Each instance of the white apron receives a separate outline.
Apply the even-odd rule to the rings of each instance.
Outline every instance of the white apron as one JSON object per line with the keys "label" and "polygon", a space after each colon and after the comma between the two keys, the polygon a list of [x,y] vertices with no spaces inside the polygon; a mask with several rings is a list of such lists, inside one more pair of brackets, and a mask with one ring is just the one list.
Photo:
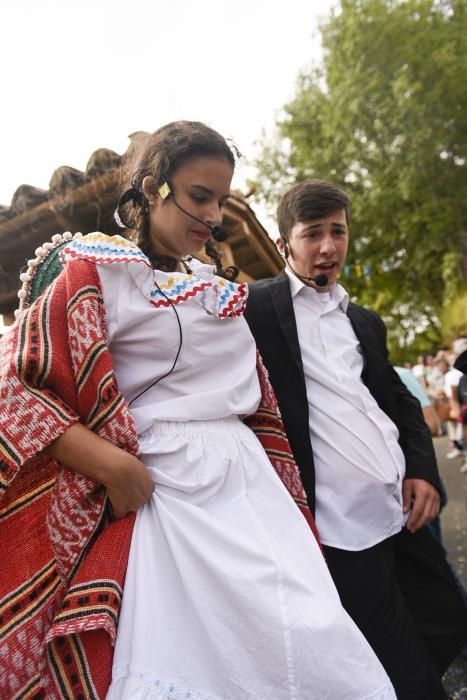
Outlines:
{"label": "white apron", "polygon": [[322,555],[306,521],[271,466],[256,436],[236,417],[214,421],[175,423],[156,423],[141,436],[142,457],[158,486],[151,499],[138,513],[132,542],[113,666],[113,680],[108,700],[387,700],[396,698],[385,673],[363,636],[342,607]]}

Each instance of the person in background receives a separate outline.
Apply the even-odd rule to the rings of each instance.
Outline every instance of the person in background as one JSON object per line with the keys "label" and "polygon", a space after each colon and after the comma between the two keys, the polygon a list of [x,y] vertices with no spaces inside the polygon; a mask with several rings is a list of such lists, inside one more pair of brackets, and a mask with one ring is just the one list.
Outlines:
{"label": "person in background", "polygon": [[457,397],[459,408],[458,419],[459,423],[462,427],[462,437],[463,463],[460,468],[461,473],[467,473],[467,338],[460,338],[453,342],[453,351],[455,356],[454,365],[454,369],[462,373],[458,382],[457,393]]}
{"label": "person in background", "polygon": [[422,410],[425,422],[429,428],[432,436],[438,436],[442,434],[441,422],[434,406],[423,389],[420,382],[416,379],[410,368],[395,366],[393,367],[407,388],[413,396],[419,400]]}
{"label": "person in background", "polygon": [[435,357],[431,352],[425,356],[425,369],[424,373],[425,383],[429,393],[429,389],[432,382],[432,375],[435,369]]}
{"label": "person in background", "polygon": [[461,408],[458,393],[459,382],[462,376],[462,372],[454,366],[455,359],[457,352],[452,352],[450,358],[450,364],[446,363],[446,370],[444,376],[444,392],[448,402],[449,412],[446,424],[450,445],[450,449],[446,456],[449,460],[463,456],[463,432],[462,423],[460,417]]}
{"label": "person in background", "polygon": [[430,380],[426,393],[429,398],[432,402],[438,416],[443,432],[446,432],[446,428],[450,413],[449,401],[445,392],[445,375],[449,368],[449,363],[443,354],[435,359],[433,370],[430,376]]}
{"label": "person in background", "polygon": [[424,355],[418,355],[416,363],[412,366],[412,371],[414,375],[421,384],[425,391],[427,388],[425,379],[426,359]]}

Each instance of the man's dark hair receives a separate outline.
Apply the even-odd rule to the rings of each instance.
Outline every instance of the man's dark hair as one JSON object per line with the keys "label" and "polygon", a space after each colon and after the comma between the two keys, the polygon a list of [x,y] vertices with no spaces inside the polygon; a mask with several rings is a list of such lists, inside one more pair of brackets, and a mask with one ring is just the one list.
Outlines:
{"label": "man's dark hair", "polygon": [[348,195],[334,184],[322,180],[314,179],[296,184],[282,196],[277,209],[277,217],[280,235],[283,240],[287,240],[290,232],[294,225],[298,222],[318,219],[335,211],[345,209],[347,225],[349,221],[349,211],[350,199]]}

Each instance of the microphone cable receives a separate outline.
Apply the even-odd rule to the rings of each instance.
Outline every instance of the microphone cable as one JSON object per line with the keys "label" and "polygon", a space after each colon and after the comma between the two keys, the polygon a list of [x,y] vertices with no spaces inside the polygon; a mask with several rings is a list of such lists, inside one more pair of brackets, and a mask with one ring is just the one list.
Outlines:
{"label": "microphone cable", "polygon": [[182,327],[176,306],[168,296],[163,292],[154,275],[154,282],[159,292],[167,301],[173,310],[175,314],[178,326],[179,334],[179,344],[172,366],[166,373],[159,377],[134,397],[129,403],[129,407],[142,396],[161,381],[170,375],[174,370],[180,355],[183,341],[183,336]]}

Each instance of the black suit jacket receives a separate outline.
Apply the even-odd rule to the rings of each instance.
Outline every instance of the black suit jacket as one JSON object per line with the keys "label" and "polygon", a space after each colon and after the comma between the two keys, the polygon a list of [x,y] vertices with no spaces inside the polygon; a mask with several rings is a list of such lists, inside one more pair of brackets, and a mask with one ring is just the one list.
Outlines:
{"label": "black suit jacket", "polygon": [[[314,512],[315,500],[315,479],[312,447],[309,432],[309,416],[305,380],[288,277],[283,271],[275,278],[263,280],[251,284],[246,313],[246,318],[269,373],[271,382],[275,391],[290,444],[300,471],[310,506]],[[364,359],[362,378],[380,407],[397,426],[400,434],[399,441],[406,460],[406,478],[419,478],[430,482],[441,492],[441,485],[430,432],[424,421],[419,402],[410,394],[389,362],[386,344],[386,329],[384,323],[375,312],[350,302],[348,309],[348,316],[361,345]]]}

